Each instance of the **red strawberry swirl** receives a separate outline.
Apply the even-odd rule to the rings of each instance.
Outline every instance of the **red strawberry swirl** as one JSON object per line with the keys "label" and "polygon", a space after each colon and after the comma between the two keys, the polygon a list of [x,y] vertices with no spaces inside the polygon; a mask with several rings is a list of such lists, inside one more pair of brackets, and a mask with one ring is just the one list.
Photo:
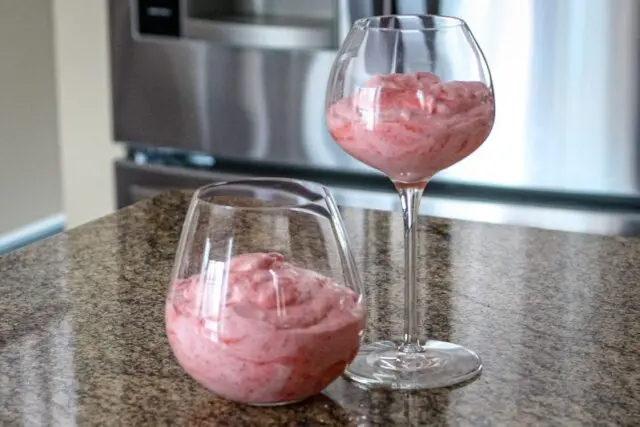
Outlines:
{"label": "red strawberry swirl", "polygon": [[411,74],[393,74],[374,76],[362,87],[356,90],[352,96],[335,102],[327,111],[326,118],[328,129],[337,143],[350,155],[368,165],[381,171],[395,181],[406,183],[426,181],[436,173],[462,160],[478,148],[485,140],[493,127],[494,117],[494,104],[491,90],[482,82],[466,81],[441,82],[433,73],[419,72]]}
{"label": "red strawberry swirl", "polygon": [[266,404],[300,400],[318,393],[341,374],[357,353],[365,320],[365,313],[358,296],[352,291],[315,272],[291,265],[278,253],[257,253],[239,255],[231,260],[223,298],[204,294],[221,291],[222,285],[210,286],[197,275],[175,283],[173,297],[166,302],[166,328],[170,344],[179,363],[196,381],[220,396],[243,403]]}

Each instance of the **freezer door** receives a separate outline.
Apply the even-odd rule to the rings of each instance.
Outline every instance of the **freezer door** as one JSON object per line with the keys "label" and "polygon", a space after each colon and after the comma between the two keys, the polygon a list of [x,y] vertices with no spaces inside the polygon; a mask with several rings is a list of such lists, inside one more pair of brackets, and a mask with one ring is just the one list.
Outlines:
{"label": "freezer door", "polygon": [[[205,171],[179,167],[138,164],[130,161],[120,160],[115,163],[116,172],[117,200],[119,209],[142,200],[153,197],[163,192],[173,189],[193,189],[212,183],[259,176],[250,173],[242,174],[219,171]],[[337,204],[365,209],[392,210],[400,211],[400,204],[397,195],[391,192],[379,191],[373,191],[351,188],[344,186],[330,186]]]}
{"label": "freezer door", "polygon": [[142,200],[153,197],[163,192],[174,189],[194,189],[212,183],[237,179],[249,176],[219,172],[206,172],[184,168],[154,165],[142,165],[124,160],[115,162],[115,168],[117,199],[117,208],[119,209]]}
{"label": "freezer door", "polygon": [[[583,209],[562,207],[551,204],[542,205],[524,204],[486,199],[467,199],[450,195],[430,196],[428,190],[420,208],[420,215],[424,215],[462,220],[535,227],[557,230],[609,235],[619,235],[636,236],[640,235],[640,213],[629,211]],[[116,165],[117,195],[118,208],[152,197],[171,189],[192,189],[212,183],[251,177],[257,175],[232,173],[221,171],[203,171],[184,168],[152,165],[142,165],[126,161],[118,161]],[[364,221],[365,209],[370,209],[400,212],[400,205],[398,195],[392,192],[352,188],[346,183],[329,186],[338,205],[363,209],[358,221]],[[394,232],[402,233],[401,217],[399,214],[389,221],[394,221]]]}

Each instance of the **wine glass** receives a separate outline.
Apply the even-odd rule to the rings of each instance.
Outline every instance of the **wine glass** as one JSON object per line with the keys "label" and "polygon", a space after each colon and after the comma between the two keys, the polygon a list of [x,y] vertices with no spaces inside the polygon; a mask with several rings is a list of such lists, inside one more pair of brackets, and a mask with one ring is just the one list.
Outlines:
{"label": "wine glass", "polygon": [[416,220],[422,195],[428,182],[435,174],[468,156],[484,142],[492,129],[495,115],[494,93],[490,72],[482,51],[466,23],[458,18],[433,15],[391,15],[359,19],[353,24],[334,61],[327,88],[325,117],[328,128],[333,138],[347,154],[388,175],[400,195],[405,229],[405,291],[404,334],[403,339],[365,344],[345,373],[350,379],[365,386],[408,390],[448,386],[470,379],[479,373],[482,367],[480,358],[472,351],[458,345],[424,338],[421,333],[417,310],[416,267]]}
{"label": "wine glass", "polygon": [[219,396],[238,402],[256,405],[280,405],[299,401],[318,393],[343,373],[358,351],[365,324],[365,309],[361,284],[338,208],[328,189],[319,184],[289,179],[268,178],[242,180],[209,185],[198,189],[194,194],[182,230],[166,300],[165,323],[167,336],[177,362],[196,381]]}

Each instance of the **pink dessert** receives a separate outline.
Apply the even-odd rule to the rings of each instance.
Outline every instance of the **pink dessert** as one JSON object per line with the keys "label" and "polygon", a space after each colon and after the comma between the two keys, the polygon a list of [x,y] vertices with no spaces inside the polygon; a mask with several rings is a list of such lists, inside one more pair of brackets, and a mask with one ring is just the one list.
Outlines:
{"label": "pink dessert", "polygon": [[494,119],[494,106],[490,89],[483,82],[467,81],[442,82],[435,74],[424,72],[410,74],[387,74],[373,77],[350,97],[339,100],[330,107],[326,117],[328,128],[334,139],[346,152],[366,164],[383,172],[394,181],[404,183],[426,181],[436,173],[463,159],[477,149],[485,140],[492,128]]}
{"label": "pink dessert", "polygon": [[[206,388],[223,397],[244,403],[261,404],[276,404],[302,400],[320,392],[341,374],[357,353],[365,321],[364,309],[356,293],[311,270],[301,268],[284,261],[283,256],[277,253],[251,253],[237,256],[230,261],[225,298],[218,297],[222,287],[220,282],[211,287],[198,276],[176,281],[166,307],[166,328],[169,342],[178,361],[185,371]],[[209,287],[214,295],[205,295]],[[203,304],[210,297],[213,303]]]}

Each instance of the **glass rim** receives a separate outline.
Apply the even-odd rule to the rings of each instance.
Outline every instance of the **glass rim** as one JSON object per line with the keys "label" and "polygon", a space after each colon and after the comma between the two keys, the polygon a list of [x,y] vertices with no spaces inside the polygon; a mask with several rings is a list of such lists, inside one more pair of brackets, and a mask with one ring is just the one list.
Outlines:
{"label": "glass rim", "polygon": [[[298,208],[303,208],[325,200],[330,193],[328,187],[320,183],[308,180],[290,178],[274,177],[248,177],[212,183],[197,188],[193,194],[192,200],[209,206],[238,211],[274,211]],[[279,184],[296,184],[306,189],[314,197],[308,197],[304,195],[298,196],[305,199],[299,203],[283,203],[276,205],[263,206],[257,207],[237,206],[226,203],[219,203],[203,199],[203,193],[218,189],[222,189],[233,186],[255,186],[255,188],[260,189],[256,184],[266,184],[262,189],[267,190],[280,190],[277,188],[267,186],[270,183]],[[319,193],[314,193],[315,189]]]}
{"label": "glass rim", "polygon": [[[380,15],[361,18],[354,22],[354,27],[364,30],[371,31],[379,31],[383,32],[387,31],[392,32],[427,32],[464,27],[467,25],[465,21],[458,17],[446,15],[428,14],[389,14],[385,15]],[[368,24],[375,21],[379,21],[385,18],[397,18],[401,19],[412,18],[428,18],[436,21],[440,21],[444,23],[444,25],[437,25],[432,27],[416,28],[398,28],[372,27]]]}

